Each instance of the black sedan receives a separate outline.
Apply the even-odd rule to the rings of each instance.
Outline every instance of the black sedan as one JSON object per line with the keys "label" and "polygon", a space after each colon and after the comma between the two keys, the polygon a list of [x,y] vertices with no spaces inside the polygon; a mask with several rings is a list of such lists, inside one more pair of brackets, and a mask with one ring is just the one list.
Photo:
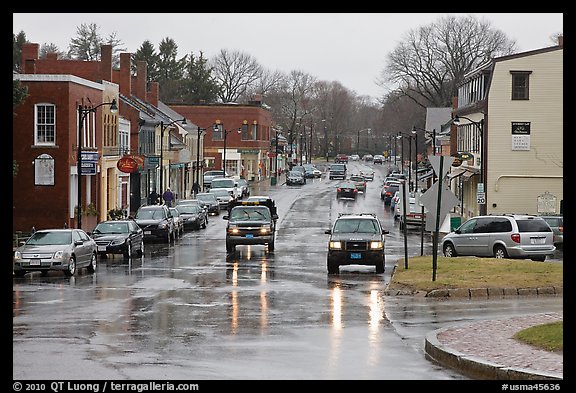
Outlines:
{"label": "black sedan", "polygon": [[207,210],[203,209],[203,208],[196,204],[178,204],[176,207],[184,221],[184,228],[191,227],[195,229],[206,228],[208,221]]}
{"label": "black sedan", "polygon": [[107,254],[121,254],[126,258],[132,257],[135,253],[138,257],[142,256],[144,252],[143,231],[134,220],[110,220],[99,223],[90,234],[92,238],[96,241],[98,255],[102,257],[107,257]]}
{"label": "black sedan", "polygon": [[303,185],[306,183],[305,178],[303,172],[299,171],[289,171],[286,176],[286,185]]}
{"label": "black sedan", "polygon": [[337,186],[336,192],[337,191],[336,197],[337,199],[342,198],[349,198],[356,199],[358,194],[358,190],[356,184],[350,181],[346,181],[341,183]]}

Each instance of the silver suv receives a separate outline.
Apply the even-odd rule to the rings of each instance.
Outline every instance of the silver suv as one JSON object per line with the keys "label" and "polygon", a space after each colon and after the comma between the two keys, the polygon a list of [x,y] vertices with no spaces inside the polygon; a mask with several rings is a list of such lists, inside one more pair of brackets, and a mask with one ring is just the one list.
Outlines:
{"label": "silver suv", "polygon": [[544,261],[547,256],[552,256],[556,248],[553,244],[553,233],[549,225],[541,217],[530,215],[504,214],[506,215],[490,215],[473,217],[465,222],[460,227],[444,236],[441,243],[442,250],[446,257],[467,256],[531,259],[537,261]]}

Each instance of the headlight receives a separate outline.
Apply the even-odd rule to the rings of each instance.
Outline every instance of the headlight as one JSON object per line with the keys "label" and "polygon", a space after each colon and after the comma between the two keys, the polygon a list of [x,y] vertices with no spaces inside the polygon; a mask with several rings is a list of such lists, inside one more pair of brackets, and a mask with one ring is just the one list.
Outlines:
{"label": "headlight", "polygon": [[64,252],[62,251],[58,251],[54,253],[53,259],[63,259],[63,256]]}
{"label": "headlight", "polygon": [[168,225],[168,223],[166,222],[164,222],[158,225],[159,230],[160,229],[165,229]]}
{"label": "headlight", "polygon": [[121,239],[116,239],[111,242],[111,245],[119,245],[124,243],[125,241]]}
{"label": "headlight", "polygon": [[271,231],[271,227],[269,226],[264,226],[260,229],[260,233],[265,234],[270,232]]}
{"label": "headlight", "polygon": [[383,247],[383,242],[379,241],[373,241],[371,242],[370,243],[370,249],[382,249]]}
{"label": "headlight", "polygon": [[330,249],[342,249],[342,243],[339,241],[330,241],[329,246]]}
{"label": "headlight", "polygon": [[228,229],[228,231],[232,234],[238,234],[239,232],[239,230],[237,226],[235,225],[230,225]]}
{"label": "headlight", "polygon": [[17,251],[15,251],[14,255],[14,259],[17,260],[21,260],[22,258],[21,252]]}

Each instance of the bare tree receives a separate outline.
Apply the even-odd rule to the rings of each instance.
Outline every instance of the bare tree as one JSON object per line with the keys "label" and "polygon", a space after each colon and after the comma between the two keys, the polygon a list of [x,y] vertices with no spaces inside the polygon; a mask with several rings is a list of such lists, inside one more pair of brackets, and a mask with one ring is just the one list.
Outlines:
{"label": "bare tree", "polygon": [[434,23],[409,31],[404,41],[397,46],[388,56],[388,64],[381,74],[380,85],[390,82],[398,85],[400,91],[422,106],[450,106],[452,97],[457,94],[457,86],[463,79],[465,74],[497,56],[514,53],[515,41],[509,40],[502,31],[492,28],[489,22],[477,19],[473,16],[460,17],[452,16],[444,16]]}
{"label": "bare tree", "polygon": [[241,96],[245,95],[246,90],[261,77],[262,72],[262,68],[252,56],[236,50],[231,52],[223,48],[218,55],[212,59],[212,65],[215,77],[221,87],[219,98],[224,102],[236,102]]}
{"label": "bare tree", "polygon": [[263,69],[259,78],[253,83],[247,87],[243,95],[238,98],[243,101],[247,101],[251,99],[255,94],[260,94],[264,96],[269,94],[273,95],[272,94],[279,89],[283,81],[286,76],[283,72],[279,71],[272,71],[267,69]]}

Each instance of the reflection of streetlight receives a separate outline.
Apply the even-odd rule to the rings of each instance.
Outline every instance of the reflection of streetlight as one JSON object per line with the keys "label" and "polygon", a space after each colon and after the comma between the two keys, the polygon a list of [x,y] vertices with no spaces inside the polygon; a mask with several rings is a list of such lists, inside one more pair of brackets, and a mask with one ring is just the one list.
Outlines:
{"label": "reflection of streetlight", "polygon": [[[480,161],[479,167],[480,171],[480,184],[484,185],[485,183],[483,167],[484,167],[484,135],[483,137],[484,129],[484,117],[478,122],[474,121],[467,117],[463,116],[455,116],[453,119],[453,123],[457,126],[461,126],[460,118],[463,118],[469,121],[470,123],[475,125],[479,131],[480,141],[479,145]],[[486,213],[485,209],[486,205],[485,203],[480,205],[480,210],[479,208],[480,215],[485,215]]]}
{"label": "reflection of streetlight", "polygon": [[184,118],[182,119],[173,121],[168,124],[164,125],[163,121],[160,122],[161,131],[160,150],[160,192],[162,193],[164,189],[163,180],[163,171],[164,173],[163,164],[163,149],[164,131],[169,127],[174,124],[178,122],[181,122],[184,126],[186,123],[186,119]]}
{"label": "reflection of streetlight", "polygon": [[360,132],[367,131],[369,135],[371,131],[371,128],[364,128],[366,129],[362,129],[357,132],[357,153],[359,156],[360,139]]}
{"label": "reflection of streetlight", "polygon": [[94,107],[90,107],[79,105],[78,108],[78,118],[79,116],[78,130],[77,163],[77,203],[77,215],[78,219],[76,228],[81,229],[82,196],[82,185],[81,181],[82,171],[82,147],[83,143],[82,136],[82,129],[86,118],[89,113],[96,113],[96,109],[105,105],[110,105],[110,111],[115,114],[118,110],[116,99],[112,99],[112,101],[108,103],[102,103]]}

